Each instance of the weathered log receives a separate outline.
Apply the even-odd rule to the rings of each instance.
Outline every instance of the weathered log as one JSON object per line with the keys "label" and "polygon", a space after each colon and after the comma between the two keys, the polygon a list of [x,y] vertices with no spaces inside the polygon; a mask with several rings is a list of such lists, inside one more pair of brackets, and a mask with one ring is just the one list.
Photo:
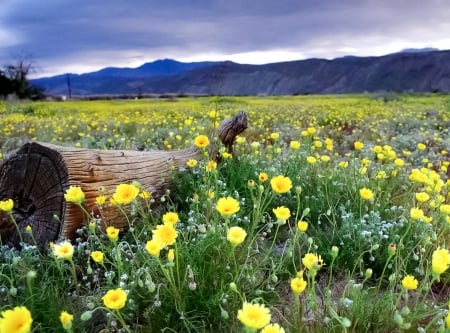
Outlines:
{"label": "weathered log", "polygon": [[[122,213],[115,205],[107,204],[100,211],[95,203],[95,199],[101,194],[111,197],[117,185],[137,181],[141,184],[142,188],[157,196],[161,195],[170,185],[170,176],[171,168],[183,167],[190,158],[200,158],[200,152],[194,147],[182,150],[166,151],[96,150],[60,146],[41,142],[29,142],[7,156],[0,167],[0,200],[11,199],[15,202],[12,215],[15,222],[5,213],[0,211],[0,237],[2,244],[17,246],[21,240],[32,244],[35,240],[40,248],[47,246],[48,242],[60,239],[74,239],[77,229],[81,227],[85,219],[83,211],[76,205],[65,201],[64,194],[70,186],[80,186],[85,194],[86,198],[84,205],[87,211],[96,214],[100,214],[104,223],[125,230],[129,225]],[[235,137],[247,128],[247,116],[242,112],[235,117],[241,120],[233,122],[227,119],[219,126],[218,137],[226,136],[226,146],[231,147]],[[31,227],[31,232],[26,232],[27,225]],[[233,124],[240,124],[234,128]]]}

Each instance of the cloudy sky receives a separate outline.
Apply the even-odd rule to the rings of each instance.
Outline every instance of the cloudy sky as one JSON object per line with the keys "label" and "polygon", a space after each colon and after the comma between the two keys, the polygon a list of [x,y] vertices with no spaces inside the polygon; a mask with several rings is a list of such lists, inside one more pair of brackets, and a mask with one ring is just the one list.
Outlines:
{"label": "cloudy sky", "polygon": [[441,49],[450,49],[450,0],[158,0],[1,0],[0,13],[0,68],[19,59],[27,59],[33,62],[36,70],[33,76],[38,77],[66,73],[82,73],[97,70],[106,66],[133,67],[158,59],[169,58],[181,61],[230,60],[237,62],[258,64],[316,57],[329,59],[347,55],[365,56],[392,53],[407,48],[418,48],[431,47]]}

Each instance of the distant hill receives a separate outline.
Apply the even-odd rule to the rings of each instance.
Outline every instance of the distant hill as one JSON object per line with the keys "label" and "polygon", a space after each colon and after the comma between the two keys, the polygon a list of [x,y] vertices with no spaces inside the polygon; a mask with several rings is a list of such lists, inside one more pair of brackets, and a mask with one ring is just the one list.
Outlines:
{"label": "distant hill", "polygon": [[148,63],[136,68],[106,68],[96,72],[79,75],[69,74],[32,80],[32,83],[45,88],[47,94],[60,95],[68,95],[68,78],[70,82],[72,95],[128,94],[132,95],[147,94],[159,94],[252,95],[332,94],[371,92],[450,92],[450,51],[423,50],[410,50],[378,57],[344,57],[331,60],[323,59],[313,59],[257,65],[249,65],[230,62],[208,62],[184,63],[168,59]]}

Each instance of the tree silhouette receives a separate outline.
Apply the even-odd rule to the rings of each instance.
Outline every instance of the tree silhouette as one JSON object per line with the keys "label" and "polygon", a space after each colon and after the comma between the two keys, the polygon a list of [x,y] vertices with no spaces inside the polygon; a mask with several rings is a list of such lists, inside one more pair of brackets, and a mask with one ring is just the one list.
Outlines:
{"label": "tree silhouette", "polygon": [[0,70],[0,95],[7,96],[10,94],[14,94],[20,99],[30,99],[35,100],[44,98],[43,90],[42,88],[31,85],[28,79],[28,76],[31,71],[33,67],[33,63],[29,61],[22,60],[18,60],[15,64],[10,64],[5,66],[3,70]]}

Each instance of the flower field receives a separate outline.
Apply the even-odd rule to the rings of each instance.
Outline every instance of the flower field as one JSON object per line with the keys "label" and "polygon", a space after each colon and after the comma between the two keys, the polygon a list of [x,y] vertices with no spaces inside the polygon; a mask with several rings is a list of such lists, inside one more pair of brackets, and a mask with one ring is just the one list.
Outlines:
{"label": "flower field", "polygon": [[[95,200],[99,208],[116,204],[129,223],[129,230],[124,232],[86,211],[83,184],[67,188],[64,198],[84,212],[85,221],[75,240],[57,240],[42,254],[33,243],[13,249],[3,245],[0,249],[0,333],[55,332],[253,332],[270,333],[295,332],[450,332],[450,96],[440,95],[343,95],[337,96],[254,97],[213,97],[166,99],[14,103],[0,102],[0,142],[3,155],[30,140],[94,149],[173,150],[196,146],[200,157],[171,172],[173,186],[160,198],[153,198],[150,189],[143,188],[139,183],[116,184],[113,197],[99,195]],[[228,153],[213,135],[220,121],[235,115],[241,108],[247,112],[250,127],[236,138],[233,151]],[[13,220],[14,198],[0,197],[0,209]],[[222,157],[216,162],[208,153],[210,146],[215,146]],[[22,226],[23,231],[33,236],[32,227]]]}

